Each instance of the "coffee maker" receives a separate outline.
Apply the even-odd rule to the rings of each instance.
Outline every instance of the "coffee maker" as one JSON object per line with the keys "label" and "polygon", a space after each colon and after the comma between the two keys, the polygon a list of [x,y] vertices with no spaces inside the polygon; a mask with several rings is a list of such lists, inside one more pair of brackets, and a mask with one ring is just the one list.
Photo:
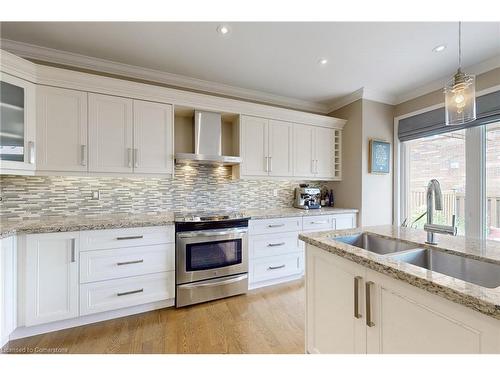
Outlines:
{"label": "coffee maker", "polygon": [[294,197],[294,202],[293,206],[296,208],[305,209],[317,209],[321,208],[320,201],[320,189],[318,188],[308,187],[310,186],[306,184],[302,184],[298,186],[300,187],[295,188]]}

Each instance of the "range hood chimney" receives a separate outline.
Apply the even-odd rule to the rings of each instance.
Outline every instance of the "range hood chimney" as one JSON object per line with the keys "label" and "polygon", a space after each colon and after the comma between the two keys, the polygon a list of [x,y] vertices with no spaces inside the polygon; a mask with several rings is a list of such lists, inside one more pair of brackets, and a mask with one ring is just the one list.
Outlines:
{"label": "range hood chimney", "polygon": [[176,163],[191,163],[217,165],[236,165],[241,163],[241,157],[227,156],[222,155],[222,121],[221,114],[219,113],[195,110],[194,118],[195,153],[176,153],[175,156]]}

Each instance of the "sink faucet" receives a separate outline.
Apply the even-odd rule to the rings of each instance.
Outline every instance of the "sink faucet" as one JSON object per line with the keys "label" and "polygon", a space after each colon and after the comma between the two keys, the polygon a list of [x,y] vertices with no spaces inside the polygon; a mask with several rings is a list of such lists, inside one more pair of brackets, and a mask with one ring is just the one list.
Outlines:
{"label": "sink faucet", "polygon": [[427,239],[426,243],[436,245],[437,243],[435,240],[434,235],[435,233],[457,235],[456,218],[454,214],[452,217],[452,226],[433,224],[433,194],[434,192],[435,208],[436,210],[441,211],[442,209],[442,194],[440,186],[439,181],[435,179],[431,179],[429,183],[427,189],[426,195],[427,201],[427,222],[424,226],[424,229],[427,233]]}

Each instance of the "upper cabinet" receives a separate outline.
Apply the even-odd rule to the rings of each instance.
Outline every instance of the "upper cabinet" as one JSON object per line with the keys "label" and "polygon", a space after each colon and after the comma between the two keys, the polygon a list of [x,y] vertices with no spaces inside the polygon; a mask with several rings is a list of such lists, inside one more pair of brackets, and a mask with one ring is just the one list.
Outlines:
{"label": "upper cabinet", "polygon": [[91,146],[89,150],[89,171],[96,172],[132,173],[134,164],[133,135],[133,100],[131,99],[107,95],[95,94],[90,93],[89,96],[89,120],[88,124],[89,132],[89,143]]}
{"label": "upper cabinet", "polygon": [[12,173],[23,174],[29,174],[34,172],[36,163],[35,126],[35,84],[8,74],[2,73],[0,81],[0,170],[2,174]]}
{"label": "upper cabinet", "polygon": [[42,171],[87,172],[88,143],[87,138],[87,92],[50,87],[39,85],[37,89],[37,169]]}
{"label": "upper cabinet", "polygon": [[293,131],[293,124],[282,121],[270,120],[263,118],[247,116],[241,116],[241,155],[242,159],[241,172],[241,176],[275,176],[284,177],[293,175],[292,163]]}

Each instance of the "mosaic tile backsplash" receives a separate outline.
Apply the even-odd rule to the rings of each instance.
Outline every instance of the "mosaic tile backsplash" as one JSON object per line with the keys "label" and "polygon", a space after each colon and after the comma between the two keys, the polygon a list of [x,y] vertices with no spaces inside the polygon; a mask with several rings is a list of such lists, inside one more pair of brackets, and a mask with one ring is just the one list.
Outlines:
{"label": "mosaic tile backsplash", "polygon": [[[89,215],[103,213],[118,213],[128,212],[139,213],[172,210],[177,211],[275,208],[290,207],[293,202],[293,189],[302,181],[270,180],[245,180],[231,179],[231,167],[191,166],[176,166],[174,179],[141,177],[136,178],[110,177],[92,177],[0,176],[0,219],[17,219],[49,216],[72,215]],[[100,191],[100,200],[91,200],[92,191]],[[278,192],[277,197],[272,196],[276,188]],[[311,186],[322,186],[317,181]]]}

